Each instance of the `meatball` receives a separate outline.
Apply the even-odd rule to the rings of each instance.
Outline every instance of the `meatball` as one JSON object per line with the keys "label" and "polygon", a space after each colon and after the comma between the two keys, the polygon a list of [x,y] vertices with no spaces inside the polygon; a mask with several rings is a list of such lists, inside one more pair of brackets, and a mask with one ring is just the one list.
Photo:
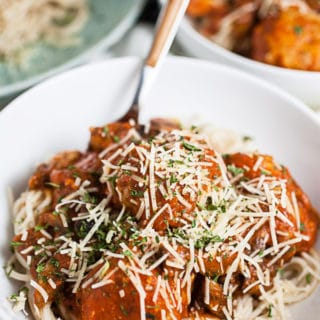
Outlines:
{"label": "meatball", "polygon": [[247,51],[249,35],[252,29],[258,5],[258,1],[246,0],[224,1],[203,1],[195,0],[190,3],[188,10],[189,16],[196,18],[195,23],[200,32],[214,41],[224,47],[238,52]]}
{"label": "meatball", "polygon": [[213,12],[222,8],[226,5],[227,1],[221,0],[191,0],[189,6],[187,10],[188,15],[195,18],[201,17],[208,14],[213,13]]}
{"label": "meatball", "polygon": [[320,71],[320,17],[315,13],[310,11],[309,13],[302,12],[296,7],[291,7],[279,11],[276,15],[268,16],[255,26],[252,36],[252,41],[251,56],[254,60],[282,67],[296,69],[315,71]]}

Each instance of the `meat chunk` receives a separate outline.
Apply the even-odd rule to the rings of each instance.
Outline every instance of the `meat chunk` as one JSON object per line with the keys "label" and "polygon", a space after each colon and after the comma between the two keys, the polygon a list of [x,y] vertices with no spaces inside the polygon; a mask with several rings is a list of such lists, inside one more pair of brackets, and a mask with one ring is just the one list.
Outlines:
{"label": "meat chunk", "polygon": [[65,168],[72,164],[80,158],[81,154],[79,151],[68,151],[59,153],[47,163],[41,164],[34,173],[29,180],[29,189],[37,189],[46,187],[45,183],[49,181],[49,173],[54,169],[60,169]]}
{"label": "meat chunk", "polygon": [[91,134],[89,146],[89,150],[97,152],[100,152],[108,147],[115,144],[127,136],[129,131],[133,127],[129,123],[125,122],[124,123],[120,122],[114,122],[103,127],[99,127],[91,128]]}
{"label": "meat chunk", "polygon": [[109,184],[108,190],[113,193],[115,205],[127,207],[140,221],[142,226],[146,226],[151,220],[153,228],[158,231],[165,230],[169,225],[175,227],[180,226],[179,219],[184,219],[191,215],[198,203],[212,187],[212,182],[216,180],[221,174],[215,153],[204,141],[194,141],[189,137],[183,137],[183,131],[175,131],[174,133],[160,134],[151,141],[136,145],[132,144],[121,149],[118,157],[104,160],[104,170],[105,174],[101,179]]}
{"label": "meat chunk", "polygon": [[[165,309],[166,319],[182,319],[187,317],[188,313],[185,288],[180,290],[181,295],[177,295],[176,283],[170,273],[162,284],[157,294],[155,294],[155,290],[158,284],[158,275],[163,272],[158,268],[152,271],[147,275],[139,274],[130,269],[130,262],[126,263],[122,262],[119,264],[117,259],[111,259],[101,265],[101,263],[87,275],[87,280],[92,278],[93,282],[86,286],[82,286],[81,289],[72,300],[73,304],[63,302],[65,311],[74,314],[74,310],[79,310],[78,319],[89,320],[102,320],[106,319],[106,315],[112,319],[140,319],[142,304],[144,307],[147,319],[161,319],[163,310]],[[181,298],[181,309],[173,307]],[[98,283],[105,280],[105,285],[95,287],[95,283]]]}
{"label": "meat chunk", "polygon": [[[298,251],[307,251],[314,245],[317,233],[317,228],[319,221],[317,214],[306,195],[293,179],[288,169],[283,166],[279,166],[271,156],[254,154],[250,155],[238,153],[226,156],[225,161],[229,169],[234,172],[237,168],[241,170],[245,179],[258,179],[263,175],[267,178],[274,178],[281,179],[286,183],[285,190],[278,189],[274,191],[279,202],[278,209],[286,218],[292,222],[292,227],[288,229],[288,224],[280,219],[275,219],[278,233],[278,239],[280,242],[295,237],[295,234],[300,232],[309,240],[303,240],[294,248]],[[287,205],[281,204],[281,197],[286,199]],[[258,232],[254,239],[262,238]],[[271,238],[266,244],[271,245]],[[296,214],[301,222],[297,221]]]}

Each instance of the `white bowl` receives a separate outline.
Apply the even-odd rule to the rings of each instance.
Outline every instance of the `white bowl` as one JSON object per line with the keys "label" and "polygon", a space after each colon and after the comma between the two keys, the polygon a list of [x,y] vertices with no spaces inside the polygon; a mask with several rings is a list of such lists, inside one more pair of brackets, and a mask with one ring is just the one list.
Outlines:
{"label": "white bowl", "polygon": [[227,50],[211,41],[202,35],[193,27],[190,18],[184,18],[177,36],[180,44],[187,53],[192,56],[217,62],[236,67],[276,84],[290,93],[304,101],[308,105],[315,108],[320,108],[320,94],[319,90],[320,76],[320,72],[304,71],[283,68],[258,62]]}
{"label": "white bowl", "polygon": [[[288,166],[297,180],[310,196],[315,206],[320,210],[319,186],[320,124],[317,118],[304,104],[277,88],[261,80],[236,70],[206,62],[183,58],[170,58],[165,63],[146,101],[144,115],[148,117],[158,116],[188,119],[201,114],[207,121],[254,137],[262,152],[273,154],[280,162]],[[1,154],[0,177],[0,224],[2,228],[0,235],[0,245],[1,249],[0,264],[3,265],[10,254],[8,248],[11,235],[11,228],[9,204],[6,194],[8,187],[12,188],[16,196],[26,188],[27,180],[37,165],[61,150],[76,149],[85,150],[89,137],[88,127],[102,125],[115,119],[123,113],[131,100],[136,85],[139,60],[132,58],[122,58],[83,67],[64,73],[41,84],[19,97],[0,113],[0,146]],[[1,269],[0,312],[0,319],[23,319],[22,315],[13,315],[6,297],[17,290],[17,284],[7,279]],[[295,307],[294,319],[317,320],[320,313],[319,296],[320,290],[307,300]],[[308,310],[307,316],[303,310]]]}

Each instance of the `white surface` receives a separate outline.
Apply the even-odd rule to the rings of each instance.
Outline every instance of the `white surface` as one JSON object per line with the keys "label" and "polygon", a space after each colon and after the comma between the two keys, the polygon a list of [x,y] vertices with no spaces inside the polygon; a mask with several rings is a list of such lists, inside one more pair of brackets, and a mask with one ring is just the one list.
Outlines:
{"label": "white surface", "polygon": [[192,27],[189,19],[185,18],[182,23],[178,35],[179,42],[187,54],[196,57],[209,60],[220,63],[233,66],[270,81],[271,83],[276,84],[302,100],[310,106],[320,110],[320,93],[319,89],[320,77],[320,72],[312,72],[287,69],[273,66],[248,59],[223,48],[204,37]]}
{"label": "white surface", "polygon": [[[144,116],[172,116],[184,119],[190,119],[200,115],[208,122],[236,130],[243,134],[253,136],[262,152],[272,153],[279,162],[288,166],[297,180],[308,193],[316,207],[320,209],[319,185],[320,131],[320,123],[315,114],[298,101],[269,84],[238,71],[206,62],[180,58],[167,60],[146,102]],[[102,63],[89,65],[63,74],[45,82],[19,97],[0,114],[0,147],[2,151],[0,171],[0,224],[2,228],[0,235],[0,245],[1,249],[0,264],[4,266],[5,260],[9,254],[8,248],[11,235],[10,215],[6,193],[8,186],[12,187],[16,196],[25,189],[28,178],[34,170],[35,166],[61,150],[74,149],[85,150],[89,139],[89,127],[107,123],[122,115],[132,99],[139,61],[131,58],[106,61]],[[320,308],[319,291],[296,308],[294,320],[319,320]],[[0,319],[19,319],[10,315],[10,305],[5,298],[16,290],[15,283],[8,280],[1,268],[0,273],[1,284],[0,297]]]}

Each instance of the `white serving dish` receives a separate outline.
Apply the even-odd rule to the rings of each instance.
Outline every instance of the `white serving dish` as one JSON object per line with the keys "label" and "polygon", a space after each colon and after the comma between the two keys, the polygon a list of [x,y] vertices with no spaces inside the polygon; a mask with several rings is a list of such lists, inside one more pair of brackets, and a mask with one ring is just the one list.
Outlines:
{"label": "white serving dish", "polygon": [[[234,129],[240,133],[252,136],[262,152],[274,155],[277,160],[290,168],[294,176],[311,198],[316,208],[320,211],[319,183],[320,171],[319,163],[320,153],[320,123],[317,117],[301,102],[268,83],[237,70],[203,61],[184,58],[170,58],[165,63],[144,105],[144,117],[160,116],[181,118],[189,120],[200,115],[207,121],[223,127]],[[0,264],[4,265],[10,254],[9,243],[12,235],[11,218],[7,193],[8,187],[12,188],[16,196],[26,188],[27,180],[37,165],[61,150],[75,149],[86,150],[89,137],[88,127],[102,125],[115,119],[124,113],[132,98],[137,80],[137,71],[141,62],[134,58],[121,58],[82,67],[62,74],[44,82],[20,96],[0,113],[0,223],[2,230],[0,234]],[[22,314],[16,315],[11,310],[11,305],[5,298],[17,290],[19,284],[6,278],[4,271],[0,270],[1,287],[0,294],[0,319],[25,319]],[[319,290],[308,299],[294,308],[294,320],[317,320],[320,313]]]}

